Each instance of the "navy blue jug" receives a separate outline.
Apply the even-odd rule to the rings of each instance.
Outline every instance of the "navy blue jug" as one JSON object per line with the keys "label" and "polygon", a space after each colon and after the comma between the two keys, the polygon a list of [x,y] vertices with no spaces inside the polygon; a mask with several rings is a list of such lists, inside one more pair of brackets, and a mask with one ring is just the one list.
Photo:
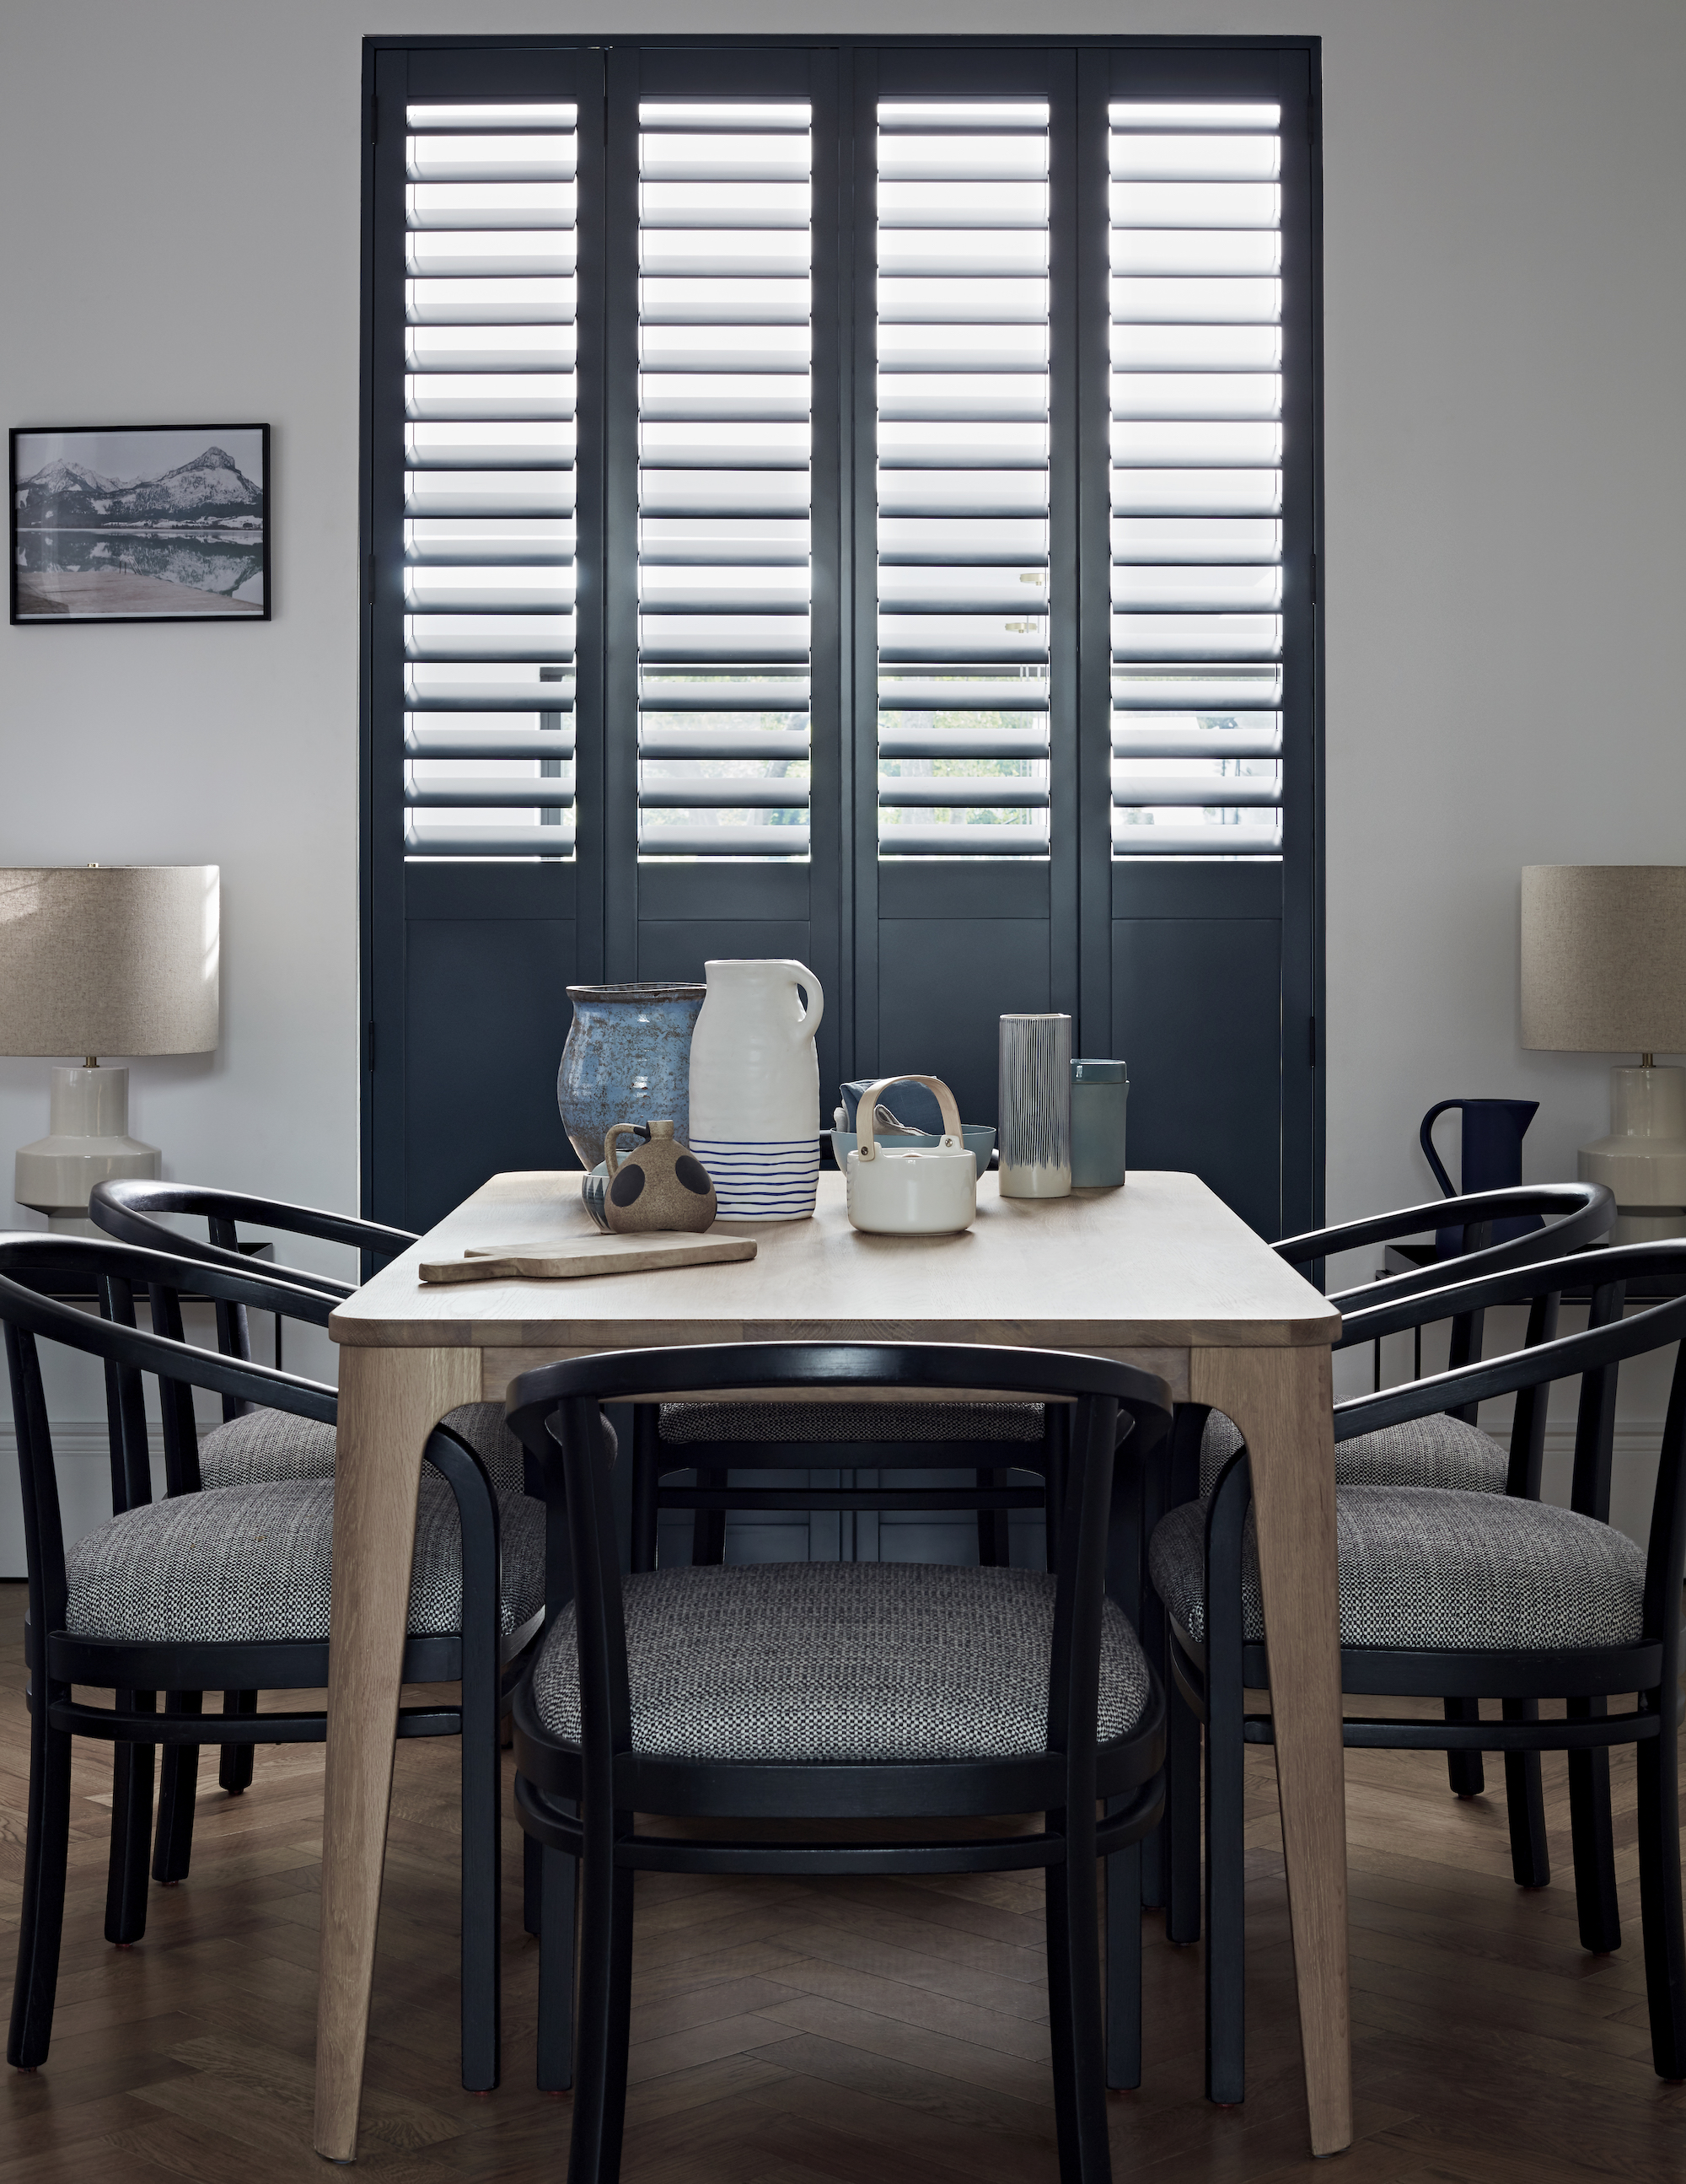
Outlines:
{"label": "navy blue jug", "polygon": [[[1420,1127],[1420,1142],[1436,1178],[1447,1197],[1472,1195],[1519,1185],[1522,1180],[1522,1140],[1539,1107],[1539,1102],[1488,1099],[1455,1100],[1440,1100],[1426,1113]],[[1433,1127],[1437,1118],[1450,1108],[1461,1110],[1461,1193],[1455,1186],[1433,1143]],[[1534,1231],[1541,1225],[1539,1217],[1522,1217],[1493,1223],[1491,1241],[1495,1245]],[[1436,1257],[1456,1256],[1464,1250],[1462,1227],[1449,1227],[1436,1231]]]}

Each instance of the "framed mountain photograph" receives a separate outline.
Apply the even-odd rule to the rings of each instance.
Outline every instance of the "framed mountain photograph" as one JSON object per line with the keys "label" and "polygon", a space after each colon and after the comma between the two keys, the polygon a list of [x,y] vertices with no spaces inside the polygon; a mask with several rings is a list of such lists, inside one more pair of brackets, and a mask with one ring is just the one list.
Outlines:
{"label": "framed mountain photograph", "polygon": [[10,436],[11,621],[14,624],[270,617],[269,426],[240,426],[12,430]]}

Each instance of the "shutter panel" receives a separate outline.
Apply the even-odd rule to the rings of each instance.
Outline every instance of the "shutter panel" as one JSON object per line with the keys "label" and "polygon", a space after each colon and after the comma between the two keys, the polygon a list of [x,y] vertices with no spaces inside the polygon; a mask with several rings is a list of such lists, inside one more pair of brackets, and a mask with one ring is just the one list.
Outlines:
{"label": "shutter panel", "polygon": [[406,851],[411,857],[571,856],[574,848],[574,693],[576,109],[572,104],[411,103],[407,107],[404,621]]}
{"label": "shutter panel", "polygon": [[1049,855],[1049,108],[1045,99],[882,99],[877,108],[877,561],[880,855]]}
{"label": "shutter panel", "polygon": [[639,855],[805,858],[809,847],[812,157],[810,105],[804,100],[644,100],[639,108]]}
{"label": "shutter panel", "polygon": [[1115,855],[1281,855],[1283,613],[1282,242],[1280,109],[1263,103],[1117,103],[1110,105],[1112,666],[1113,839]]}

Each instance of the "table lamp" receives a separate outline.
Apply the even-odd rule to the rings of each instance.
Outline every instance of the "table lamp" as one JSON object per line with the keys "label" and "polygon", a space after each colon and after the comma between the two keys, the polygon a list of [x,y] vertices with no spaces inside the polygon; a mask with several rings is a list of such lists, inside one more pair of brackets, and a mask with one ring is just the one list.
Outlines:
{"label": "table lamp", "polygon": [[1524,868],[1522,877],[1521,1006],[1522,1045],[1528,1049],[1593,1052],[1638,1051],[1639,1066],[1611,1068],[1611,1134],[1578,1150],[1580,1178],[1605,1184],[1615,1195],[1618,1212],[1609,1239],[1614,1245],[1686,1235],[1686,1068],[1655,1066],[1655,1054],[1686,1052],[1686,866],[1539,866]]}
{"label": "table lamp", "polygon": [[152,1178],[159,1175],[160,1152],[128,1135],[128,1068],[101,1064],[101,1055],[146,1056],[212,1051],[218,1038],[220,872],[218,866],[88,866],[64,868],[0,868],[0,1055],[37,1057],[81,1055],[81,1065],[53,1067],[48,1135],[16,1153],[14,1193],[19,1202],[45,1213],[54,1233],[97,1235],[86,1212],[92,1185],[108,1178]]}

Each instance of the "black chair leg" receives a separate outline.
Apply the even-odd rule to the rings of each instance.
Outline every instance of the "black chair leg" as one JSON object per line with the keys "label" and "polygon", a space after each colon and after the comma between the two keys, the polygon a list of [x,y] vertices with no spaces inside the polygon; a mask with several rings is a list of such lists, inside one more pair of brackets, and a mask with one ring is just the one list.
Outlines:
{"label": "black chair leg", "polygon": [[[1010,1561],[1007,1511],[1004,1510],[980,1510],[977,1513],[978,1560],[980,1567],[1006,1567]],[[975,1476],[979,1489],[1001,1487],[1008,1483],[1008,1473],[996,1470],[979,1470]]]}
{"label": "black chair leg", "polygon": [[578,1861],[566,1852],[545,1847],[529,1838],[539,1852],[543,1874],[541,1887],[542,1916],[537,2036],[537,2087],[542,2092],[567,2092],[573,2085],[574,1992],[576,1965],[576,1926]]}
{"label": "black chair leg", "polygon": [[[1140,1844],[1140,1900],[1143,1909],[1164,1908],[1168,1902],[1169,1820],[1163,1814],[1159,1822]],[[1166,1632],[1164,1612],[1151,1592],[1144,1597],[1139,1626],[1143,1649],[1161,1686],[1170,1691],[1166,1652],[1169,1641]],[[1172,1713],[1180,1710],[1180,1700],[1172,1692],[1168,1703]]]}
{"label": "black chair leg", "polygon": [[[1622,1936],[1615,1867],[1608,1751],[1593,1750],[1567,1755],[1573,1864],[1579,1936],[1583,1947],[1593,1953],[1610,1953],[1620,1949]],[[1570,1719],[1599,1718],[1607,1715],[1607,1702],[1601,1697],[1568,1700],[1566,1711]]]}
{"label": "black chair leg", "polygon": [[[1539,1753],[1525,1752],[1505,1753],[1505,1763],[1509,1828],[1515,1884],[1527,1889],[1543,1888],[1550,1883],[1550,1866],[1546,1837]],[[1539,1714],[1537,1699],[1505,1699],[1502,1708],[1504,1719],[1509,1721],[1537,1721]]]}
{"label": "black chair leg", "polygon": [[[615,1814],[614,1830],[604,1828],[598,1842],[587,1819],[581,1904],[576,2067],[568,2184],[614,2184],[618,2176],[624,2121],[629,2031],[634,1875],[613,1862],[612,1839],[632,1830],[631,1813]],[[1090,1928],[1089,1963],[1096,1964],[1093,1922]],[[547,1873],[546,1909],[554,1892]]]}
{"label": "black chair leg", "polygon": [[1206,2091],[1208,2098],[1221,2106],[1238,2103],[1244,2098],[1244,1754],[1242,1693],[1238,1679],[1218,1673],[1209,1649],[1205,1754]]}
{"label": "black chair leg", "polygon": [[[720,1508],[697,1510],[693,1516],[692,1562],[693,1566],[719,1566],[723,1563],[726,1530],[726,1512]],[[727,1484],[727,1474],[722,1470],[698,1468],[695,1475],[699,1489],[724,1489]]]}
{"label": "black chair leg", "polygon": [[[1110,2091],[1136,2090],[1142,2081],[1142,1961],[1141,1953],[1142,1860],[1143,1844],[1138,1843],[1110,1854],[1105,1861],[1106,1975],[1105,1992],[1106,2085]],[[1122,1804],[1120,1799],[1109,1805],[1109,1813]]]}
{"label": "black chair leg", "polygon": [[[1055,2113],[1060,2184],[1111,2184],[1102,2054],[1105,2036],[1095,1937],[1098,1908],[1096,1889],[1097,1859],[1083,1853],[1081,1836],[1066,1859],[1045,1869],[1047,1955]],[[1050,1813],[1050,1829],[1064,1816]]]}
{"label": "black chair leg", "polygon": [[[254,1745],[230,1743],[221,1746],[219,1769],[219,1785],[228,1795],[239,1795],[250,1786],[253,1780],[255,1749]],[[257,1691],[228,1691],[224,1694],[223,1711],[225,1716],[254,1717],[258,1710]]]}
{"label": "black chair leg", "polygon": [[32,1708],[27,1825],[20,1930],[8,2048],[8,2063],[20,2070],[35,2070],[46,2059],[51,2038],[64,1903],[69,1834],[71,1737],[47,1725],[42,1678],[35,1676]]}
{"label": "black chair leg", "polygon": [[522,1837],[523,1852],[523,1927],[527,1935],[537,1939],[541,1934],[543,1847],[536,1837],[524,1833]]}
{"label": "black chair leg", "polygon": [[1166,1937],[1175,1945],[1193,1946],[1201,1935],[1201,1722],[1178,1692],[1172,1692],[1168,1704],[1166,1817],[1162,1824],[1166,1852]]}
{"label": "black chair leg", "polygon": [[[1452,1793],[1463,1799],[1483,1795],[1485,1786],[1483,1757],[1480,1751],[1454,1751],[1447,1752],[1449,1785]],[[1480,1721],[1479,1699],[1463,1697],[1447,1697],[1444,1702],[1444,1717],[1448,1724],[1468,1724]]]}
{"label": "black chair leg", "polygon": [[[104,1931],[106,1940],[115,1946],[130,1947],[142,1939],[146,1928],[154,1774],[154,1747],[121,1742],[114,1746],[113,1808]],[[119,1691],[114,1701],[118,1708],[153,1711],[154,1694]]]}
{"label": "black chair leg", "polygon": [[1677,1684],[1672,1674],[1652,1699],[1660,1713],[1660,1736],[1637,1747],[1638,1842],[1645,1970],[1655,2070],[1670,2082],[1686,2079],[1686,1936],[1683,1932],[1676,1721]]}
{"label": "black chair leg", "polygon": [[465,1658],[461,1691],[461,2065],[463,2086],[470,2092],[491,2092],[500,2083],[501,1792],[502,1785],[498,1694],[492,1675],[474,1674],[475,1663]]}
{"label": "black chair leg", "polygon": [[[174,1886],[187,1877],[191,1859],[199,1747],[171,1744],[164,1747],[152,1872],[153,1880],[166,1886]],[[167,1695],[165,1710],[170,1715],[198,1715],[203,1712],[202,1693],[176,1691]]]}

